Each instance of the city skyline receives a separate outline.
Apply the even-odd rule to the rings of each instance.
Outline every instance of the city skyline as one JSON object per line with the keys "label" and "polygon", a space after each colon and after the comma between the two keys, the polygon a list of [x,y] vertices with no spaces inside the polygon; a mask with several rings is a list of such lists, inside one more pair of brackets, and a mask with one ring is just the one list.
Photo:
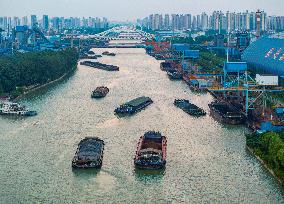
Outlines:
{"label": "city skyline", "polygon": [[135,0],[131,1],[124,0],[118,1],[111,0],[101,1],[81,0],[83,1],[73,0],[67,0],[57,1],[53,0],[45,1],[46,0],[41,1],[31,0],[23,2],[19,0],[13,0],[9,1],[1,1],[0,6],[1,16],[25,16],[33,14],[40,16],[45,14],[51,16],[61,16],[65,17],[76,16],[81,17],[94,16],[105,17],[111,20],[124,21],[133,21],[136,19],[142,18],[152,13],[168,14],[181,13],[190,13],[194,15],[204,12],[210,13],[216,10],[236,12],[242,12],[246,10],[255,11],[259,9],[264,10],[270,15],[283,15],[284,5],[281,0],[265,1],[259,1],[253,0],[249,1],[241,0],[236,2],[222,1],[214,1],[204,0],[196,2],[181,0],[178,2],[171,0],[158,0],[154,2],[147,0],[143,1],[143,2]]}

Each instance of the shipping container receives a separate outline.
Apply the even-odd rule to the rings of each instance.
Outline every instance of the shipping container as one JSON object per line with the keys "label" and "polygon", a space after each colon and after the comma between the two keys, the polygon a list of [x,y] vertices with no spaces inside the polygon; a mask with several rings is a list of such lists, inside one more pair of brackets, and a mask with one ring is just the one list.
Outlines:
{"label": "shipping container", "polygon": [[256,74],[256,79],[255,77],[256,82],[258,85],[269,86],[278,86],[278,76],[270,75],[264,75]]}

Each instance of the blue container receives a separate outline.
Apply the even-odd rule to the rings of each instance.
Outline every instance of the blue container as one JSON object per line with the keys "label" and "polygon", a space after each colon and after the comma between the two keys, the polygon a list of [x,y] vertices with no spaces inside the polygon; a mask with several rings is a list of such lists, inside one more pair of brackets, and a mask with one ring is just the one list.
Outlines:
{"label": "blue container", "polygon": [[184,54],[186,58],[195,58],[193,59],[199,58],[199,50],[185,50]]}
{"label": "blue container", "polygon": [[173,50],[178,51],[183,51],[190,50],[190,45],[188,44],[173,44],[172,47]]}
{"label": "blue container", "polygon": [[246,62],[225,62],[224,65],[224,70],[227,72],[244,72],[246,71],[248,67]]}

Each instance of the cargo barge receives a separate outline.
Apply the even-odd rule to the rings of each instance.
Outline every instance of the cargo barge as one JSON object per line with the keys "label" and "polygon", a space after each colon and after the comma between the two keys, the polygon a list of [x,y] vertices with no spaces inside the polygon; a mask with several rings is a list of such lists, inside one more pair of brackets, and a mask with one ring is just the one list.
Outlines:
{"label": "cargo barge", "polygon": [[167,141],[166,137],[161,135],[161,133],[152,131],[148,131],[150,132],[146,132],[143,136],[141,136],[137,145],[137,148],[134,160],[135,167],[141,169],[151,169],[153,170],[158,169],[162,169],[165,167],[166,163],[166,155]]}
{"label": "cargo barge", "polygon": [[83,65],[95,68],[104,70],[109,71],[119,71],[119,67],[117,66],[104,64],[97,62],[88,61],[84,61],[79,63],[81,64],[79,65]]}
{"label": "cargo barge", "polygon": [[74,157],[73,158],[72,163],[72,167],[75,168],[101,168],[102,164],[104,147],[104,141],[96,137],[86,137],[85,139],[81,140],[79,144],[76,152]]}
{"label": "cargo barge", "polygon": [[106,96],[108,94],[109,90],[107,87],[101,86],[102,87],[97,87],[92,93],[91,97],[94,98],[102,98]]}
{"label": "cargo barge", "polygon": [[152,99],[148,97],[142,96],[143,97],[139,97],[123,104],[119,107],[115,109],[115,113],[118,114],[133,114],[143,109],[152,103],[153,103]]}
{"label": "cargo barge", "polygon": [[179,108],[183,110],[185,112],[193,116],[205,116],[206,114],[206,112],[202,109],[195,105],[189,102],[189,100],[183,99],[177,99],[174,101],[174,105]]}
{"label": "cargo barge", "polygon": [[233,125],[237,125],[244,124],[246,120],[246,116],[241,112],[232,106],[229,105],[229,104],[222,102],[211,102],[213,103],[209,104],[209,107],[211,111],[212,116],[216,119],[222,123],[227,124]]}

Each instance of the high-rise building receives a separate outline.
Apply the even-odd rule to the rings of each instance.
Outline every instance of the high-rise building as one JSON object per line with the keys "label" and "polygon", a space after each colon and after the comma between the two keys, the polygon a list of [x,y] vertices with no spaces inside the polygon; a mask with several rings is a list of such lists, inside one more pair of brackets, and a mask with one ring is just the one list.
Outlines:
{"label": "high-rise building", "polygon": [[192,25],[192,29],[195,30],[197,29],[197,21],[196,16],[193,16]]}
{"label": "high-rise building", "polygon": [[19,17],[13,17],[12,28],[13,28],[20,25],[21,24],[20,21]]}
{"label": "high-rise building", "polygon": [[201,29],[203,30],[207,30],[208,28],[208,16],[204,11],[201,15]]}
{"label": "high-rise building", "polygon": [[54,17],[54,19],[53,17],[51,21],[52,23],[52,28],[58,31],[59,31],[60,27],[59,29],[60,18],[58,17]]}
{"label": "high-rise building", "polygon": [[175,30],[179,29],[179,15],[175,14],[172,14],[172,29]]}
{"label": "high-rise building", "polygon": [[187,30],[191,29],[191,25],[192,23],[191,18],[191,14],[186,14],[184,17],[184,28]]}
{"label": "high-rise building", "polygon": [[26,25],[27,27],[28,23],[28,18],[29,17],[25,16],[21,18],[23,19],[22,20],[21,25]]}
{"label": "high-rise building", "polygon": [[152,30],[154,30],[154,16],[152,13],[149,17],[149,28]]}
{"label": "high-rise building", "polygon": [[197,18],[197,29],[201,29],[201,16],[199,15],[198,14],[196,20]]}
{"label": "high-rise building", "polygon": [[170,28],[170,19],[169,14],[165,14],[164,23],[164,29],[169,30]]}
{"label": "high-rise building", "polygon": [[48,30],[49,28],[49,20],[48,15],[43,15],[42,23],[42,27],[44,30]]}
{"label": "high-rise building", "polygon": [[31,15],[31,27],[33,27],[37,25],[38,24],[37,20],[37,16],[35,15]]}
{"label": "high-rise building", "polygon": [[255,31],[256,29],[256,13],[255,12],[251,12],[250,15],[250,23],[249,30],[251,31]]}
{"label": "high-rise building", "polygon": [[256,37],[259,38],[261,34],[261,12],[258,10],[256,13]]}

